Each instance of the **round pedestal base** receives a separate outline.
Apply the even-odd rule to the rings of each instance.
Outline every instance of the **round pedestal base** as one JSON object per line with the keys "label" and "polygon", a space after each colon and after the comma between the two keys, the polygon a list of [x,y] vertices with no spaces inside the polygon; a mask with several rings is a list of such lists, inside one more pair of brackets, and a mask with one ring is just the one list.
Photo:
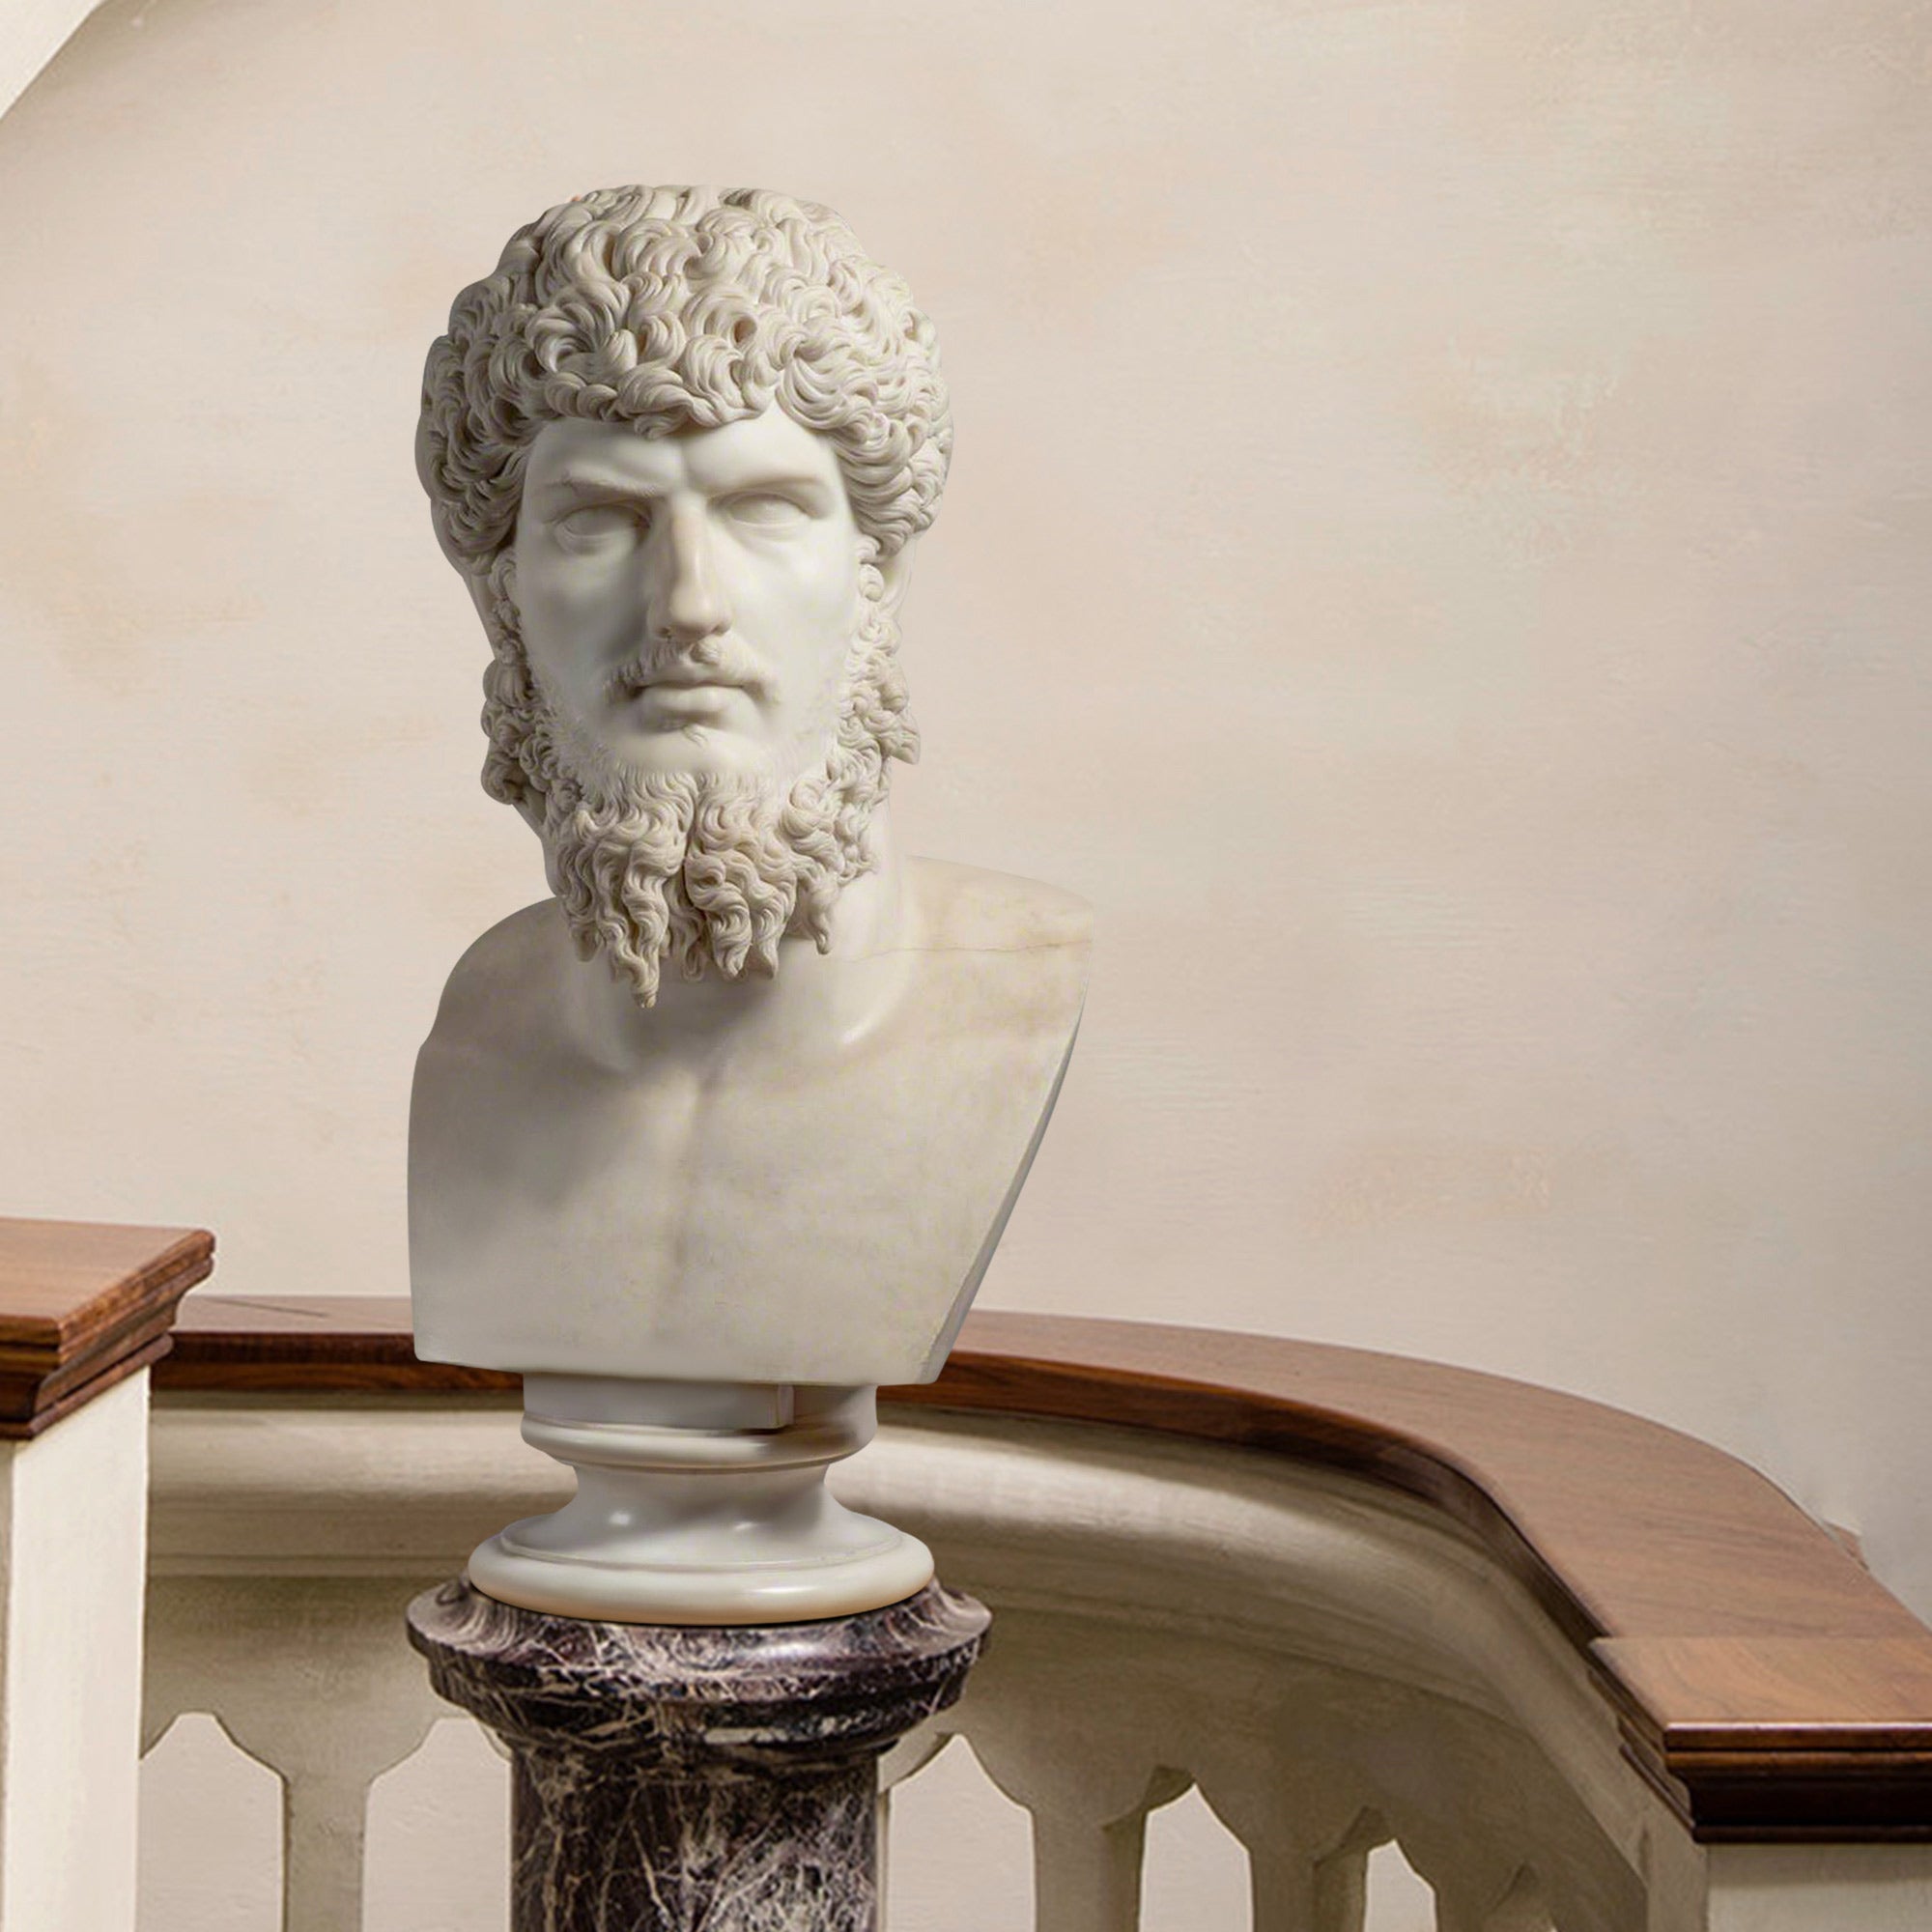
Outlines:
{"label": "round pedestal base", "polygon": [[923,1543],[892,1526],[843,1508],[824,1487],[828,1466],[865,1445],[876,1427],[874,1390],[652,1382],[532,1374],[526,1378],[525,1440],[576,1469],[578,1492],[564,1509],[512,1524],[472,1551],[468,1574],[475,1588],[506,1605],[541,1613],[640,1625],[752,1626],[851,1616],[904,1602],[932,1581],[934,1562]]}
{"label": "round pedestal base", "polygon": [[874,1520],[841,1513],[877,1534],[865,1546],[843,1556],[813,1556],[809,1550],[789,1559],[679,1568],[646,1561],[609,1561],[564,1549],[546,1549],[524,1539],[555,1519],[529,1519],[480,1544],[469,1559],[468,1576],[476,1589],[504,1604],[534,1611],[633,1624],[730,1626],[786,1623],[847,1616],[898,1604],[924,1588],[935,1576],[932,1555],[922,1542]]}

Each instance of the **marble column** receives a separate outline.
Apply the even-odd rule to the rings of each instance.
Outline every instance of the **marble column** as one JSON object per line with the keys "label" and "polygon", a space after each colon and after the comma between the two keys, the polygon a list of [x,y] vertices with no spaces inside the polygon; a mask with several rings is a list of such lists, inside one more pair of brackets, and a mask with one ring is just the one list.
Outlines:
{"label": "marble column", "polygon": [[631,1625],[582,1620],[508,1606],[476,1591],[464,1579],[423,1594],[408,1613],[412,1643],[429,1661],[434,1688],[501,1737],[513,1756],[513,1932],[874,1932],[878,1918],[876,1758],[890,1744],[957,1697],[990,1618],[981,1605],[933,1584],[895,1606],[820,1622],[731,1627]]}

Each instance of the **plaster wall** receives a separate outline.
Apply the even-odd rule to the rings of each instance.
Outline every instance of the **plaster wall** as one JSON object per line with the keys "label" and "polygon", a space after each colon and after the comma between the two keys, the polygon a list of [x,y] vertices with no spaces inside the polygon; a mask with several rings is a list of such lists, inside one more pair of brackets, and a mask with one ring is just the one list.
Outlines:
{"label": "plaster wall", "polygon": [[838,205],[938,319],[955,394],[959,454],[906,614],[909,664],[927,756],[896,793],[909,847],[1050,878],[1096,902],[1101,945],[1080,1053],[983,1303],[1265,1329],[1464,1362],[1598,1395],[1724,1442],[1863,1539],[1880,1575],[1932,1615],[1929,1084],[1932,304],[1927,13],[1908,0],[1091,1],[455,4],[455,0],[111,0],[0,121],[0,617],[10,701],[0,886],[0,1159],[5,1211],[213,1224],[229,1294],[404,1290],[404,1127],[412,1059],[450,963],[479,928],[542,891],[535,842],[476,788],[481,634],[431,536],[409,459],[418,367],[449,299],[521,218],[584,186],[649,178],[770,183]]}

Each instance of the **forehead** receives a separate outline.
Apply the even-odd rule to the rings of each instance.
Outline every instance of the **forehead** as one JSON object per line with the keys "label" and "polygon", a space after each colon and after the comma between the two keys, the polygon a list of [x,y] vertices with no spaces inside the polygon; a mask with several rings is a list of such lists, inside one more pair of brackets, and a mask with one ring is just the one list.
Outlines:
{"label": "forehead", "polygon": [[568,418],[546,424],[532,442],[525,482],[526,494],[559,488],[611,488],[657,495],[687,488],[712,494],[781,481],[814,480],[843,489],[832,440],[800,425],[774,404],[760,415],[711,429],[694,429],[652,437],[633,423]]}

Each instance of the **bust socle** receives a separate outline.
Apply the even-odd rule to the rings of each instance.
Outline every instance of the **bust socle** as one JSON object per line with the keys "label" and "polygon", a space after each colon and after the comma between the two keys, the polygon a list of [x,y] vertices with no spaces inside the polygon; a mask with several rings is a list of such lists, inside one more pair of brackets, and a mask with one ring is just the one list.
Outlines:
{"label": "bust socle", "polygon": [[1026,1176],[1072,1046],[1088,969],[1089,909],[1051,886],[899,853],[887,810],[891,767],[918,751],[897,659],[897,616],[915,543],[936,515],[952,436],[930,323],[829,210],[765,191],[621,187],[558,206],[512,237],[495,273],[462,293],[427,364],[417,459],[443,552],[465,576],[490,638],[484,785],[539,832],[554,895],[493,926],[459,960],[417,1065],[412,1117],[409,1217],[417,1350],[426,1358],[525,1373],[527,1439],[579,1466],[578,1500],[490,1540],[471,1561],[478,1587],[533,1608],[648,1621],[770,1621],[845,1613],[911,1595],[931,1574],[922,1546],[830,1500],[823,1466],[869,1435],[873,1386],[936,1376]]}

